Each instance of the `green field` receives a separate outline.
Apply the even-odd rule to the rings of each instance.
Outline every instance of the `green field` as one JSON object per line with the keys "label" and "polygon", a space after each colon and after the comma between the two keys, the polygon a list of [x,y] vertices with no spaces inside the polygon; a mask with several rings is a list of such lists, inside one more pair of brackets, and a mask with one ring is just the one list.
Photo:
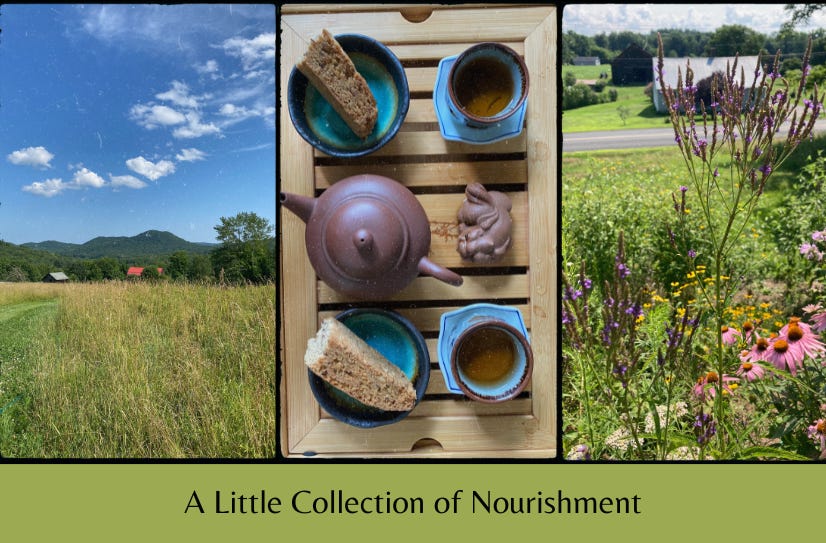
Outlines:
{"label": "green field", "polygon": [[[667,116],[658,114],[655,110],[651,99],[644,94],[645,86],[625,86],[615,87],[611,85],[609,79],[609,84],[603,92],[607,93],[609,89],[616,89],[619,98],[615,101],[562,111],[562,125],[563,133],[647,128],[661,128],[671,126]],[[610,76],[610,65],[602,66],[563,66],[562,73],[573,72],[579,80],[591,80],[599,78],[600,73],[605,72]],[[620,113],[622,109],[625,113],[625,119]]]}
{"label": "green field", "polygon": [[42,458],[261,458],[275,455],[275,349],[274,290],[272,286],[225,287],[171,283],[153,284],[114,281],[105,283],[57,285],[33,284],[3,284],[0,299],[0,455],[7,457]]}

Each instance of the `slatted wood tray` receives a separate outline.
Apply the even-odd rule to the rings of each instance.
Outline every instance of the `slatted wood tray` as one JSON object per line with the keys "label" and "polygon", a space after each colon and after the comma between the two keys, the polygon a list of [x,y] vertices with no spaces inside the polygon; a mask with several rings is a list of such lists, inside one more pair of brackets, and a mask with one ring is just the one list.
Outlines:
{"label": "slatted wood tray", "polygon": [[[341,296],[317,279],[305,251],[303,222],[285,210],[280,214],[281,256],[281,330],[280,445],[283,456],[348,457],[533,457],[550,458],[556,455],[556,315],[557,311],[556,228],[556,15],[554,6],[495,7],[433,7],[432,13],[420,6],[319,6],[284,6],[281,16],[280,85],[280,178],[282,191],[315,196],[341,178],[360,173],[381,174],[398,180],[413,191],[426,209],[432,232],[431,259],[464,275],[464,285],[456,288],[422,276],[396,296],[371,305],[392,309],[411,319],[425,336],[432,362],[430,383],[423,401],[402,422],[370,430],[356,429],[329,417],[313,399],[303,361],[307,340],[315,334],[322,319],[349,307],[356,301]],[[411,104],[403,128],[388,145],[368,157],[343,161],[315,152],[295,131],[285,107],[288,73],[323,27],[334,33],[364,33],[388,45],[402,61],[410,84]],[[432,99],[438,61],[481,41],[503,42],[524,55],[531,79],[526,125],[521,135],[502,142],[479,146],[445,141],[440,134]],[[530,388],[515,400],[495,405],[476,403],[448,392],[438,365],[436,349],[440,314],[481,300],[519,307],[529,328],[536,362]],[[456,214],[464,198],[464,186],[474,181],[509,194],[513,200],[514,242],[504,261],[490,267],[467,264],[456,253],[457,233]]]}

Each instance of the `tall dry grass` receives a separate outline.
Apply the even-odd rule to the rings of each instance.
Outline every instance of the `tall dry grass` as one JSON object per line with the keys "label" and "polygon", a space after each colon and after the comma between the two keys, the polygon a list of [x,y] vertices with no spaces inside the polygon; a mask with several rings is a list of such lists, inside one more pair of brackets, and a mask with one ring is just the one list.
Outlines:
{"label": "tall dry grass", "polygon": [[32,339],[33,380],[30,391],[29,431],[36,434],[43,448],[32,456],[67,458],[261,458],[275,455],[275,343],[274,286],[251,286],[234,288],[168,283],[113,282],[100,284],[60,284],[57,316]]}

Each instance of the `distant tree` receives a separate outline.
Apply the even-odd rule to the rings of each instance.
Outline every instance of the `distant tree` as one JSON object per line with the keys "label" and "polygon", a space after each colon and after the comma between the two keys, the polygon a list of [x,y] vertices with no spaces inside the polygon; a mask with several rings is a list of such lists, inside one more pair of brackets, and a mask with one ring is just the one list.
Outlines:
{"label": "distant tree", "polygon": [[190,281],[205,281],[213,278],[213,267],[209,256],[205,255],[195,254],[189,260],[186,276]]}
{"label": "distant tree", "polygon": [[159,281],[162,277],[161,273],[159,273],[157,266],[148,266],[143,269],[141,275],[141,279],[151,281]]}
{"label": "distant tree", "polygon": [[569,30],[563,34],[563,40],[562,63],[567,64],[572,64],[575,57],[580,56],[588,56],[591,49],[595,44],[593,38],[587,36],[581,35]]}
{"label": "distant tree", "polygon": [[620,106],[618,107],[617,108],[617,112],[619,116],[622,121],[623,125],[626,125],[627,119],[630,115],[630,108],[627,106]]}
{"label": "distant tree", "polygon": [[761,34],[743,25],[723,25],[715,30],[712,34],[705,48],[705,54],[708,56],[718,56],[755,55],[759,54],[765,42],[765,37]]}
{"label": "distant tree", "polygon": [[705,46],[709,39],[711,33],[703,32],[698,30],[678,29],[658,29],[660,30],[650,32],[647,40],[648,50],[652,51],[656,51],[657,45],[657,33],[659,32],[662,37],[664,50],[668,53],[667,56],[672,57],[700,56],[704,54]]}
{"label": "distant tree", "polygon": [[30,280],[27,273],[21,268],[17,266],[14,266],[7,270],[4,275],[3,278],[4,281],[15,282],[25,282]]}
{"label": "distant tree", "polygon": [[825,8],[826,8],[826,4],[820,4],[814,3],[810,4],[804,3],[798,4],[786,4],[784,9],[790,16],[790,20],[784,24],[784,28],[792,28],[807,23],[813,14]]}
{"label": "distant tree", "polygon": [[110,280],[115,279],[123,279],[125,276],[125,272],[124,267],[117,259],[109,257],[103,257],[96,260],[96,264],[101,273],[102,279],[106,279]]}
{"label": "distant tree", "polygon": [[212,253],[213,266],[218,276],[222,270],[224,279],[233,282],[263,282],[271,279],[274,274],[274,257],[269,249],[269,241],[272,236],[273,227],[268,220],[250,212],[242,212],[230,218],[221,217],[221,223],[213,228],[217,231],[217,238],[223,244]]}
{"label": "distant tree", "polygon": [[179,279],[187,277],[189,266],[189,254],[185,251],[175,251],[169,258],[169,262],[165,270],[165,271],[170,279]]}
{"label": "distant tree", "polygon": [[572,86],[576,84],[577,78],[574,72],[570,71],[566,71],[563,77],[563,81],[565,86]]}

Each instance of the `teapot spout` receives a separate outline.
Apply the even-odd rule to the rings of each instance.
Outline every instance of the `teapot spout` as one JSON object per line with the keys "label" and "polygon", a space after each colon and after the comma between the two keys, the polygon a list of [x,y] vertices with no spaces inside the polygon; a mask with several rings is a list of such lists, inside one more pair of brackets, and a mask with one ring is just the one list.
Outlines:
{"label": "teapot spout", "polygon": [[317,200],[314,198],[300,195],[281,192],[279,198],[282,205],[300,218],[303,222],[307,223],[309,220],[315,207]]}
{"label": "teapot spout", "polygon": [[420,273],[431,276],[453,286],[460,286],[463,282],[463,278],[454,272],[437,264],[425,257],[424,257],[419,261],[418,268]]}

